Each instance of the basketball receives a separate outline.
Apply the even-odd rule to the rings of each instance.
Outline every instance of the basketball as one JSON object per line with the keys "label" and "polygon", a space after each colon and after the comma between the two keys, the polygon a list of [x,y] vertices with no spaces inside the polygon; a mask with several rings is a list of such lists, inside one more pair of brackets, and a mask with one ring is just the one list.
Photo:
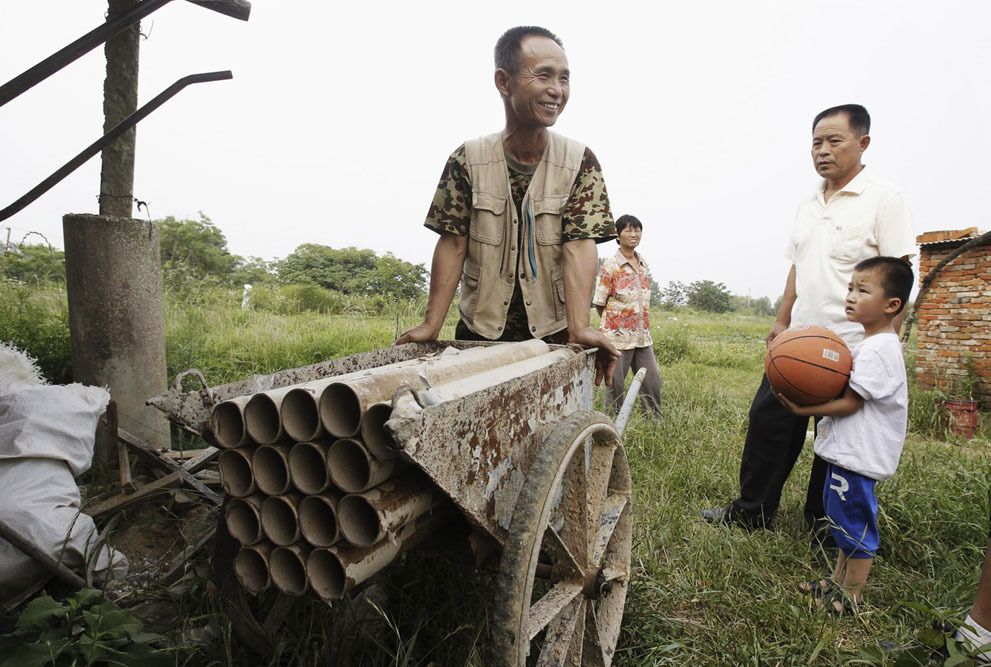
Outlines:
{"label": "basketball", "polygon": [[769,346],[765,360],[765,372],[775,392],[780,393],[799,405],[816,405],[832,400],[842,394],[848,382],[852,366],[852,356],[845,343],[836,334],[822,327],[811,325],[791,327],[776,337]]}

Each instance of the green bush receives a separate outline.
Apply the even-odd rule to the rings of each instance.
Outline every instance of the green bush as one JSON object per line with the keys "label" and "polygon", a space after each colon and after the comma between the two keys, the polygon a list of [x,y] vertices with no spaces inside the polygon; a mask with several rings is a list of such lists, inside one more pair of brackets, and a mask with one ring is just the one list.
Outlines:
{"label": "green bush", "polygon": [[12,281],[0,281],[0,339],[13,345],[36,359],[38,366],[49,383],[63,384],[72,382],[71,349],[67,305],[64,291],[56,285],[46,286],[20,284]]}

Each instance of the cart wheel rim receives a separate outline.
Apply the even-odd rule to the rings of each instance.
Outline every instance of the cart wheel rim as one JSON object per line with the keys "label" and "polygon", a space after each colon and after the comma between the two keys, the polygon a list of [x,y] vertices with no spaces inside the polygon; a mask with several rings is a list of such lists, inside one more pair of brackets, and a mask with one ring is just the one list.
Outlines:
{"label": "cart wheel rim", "polygon": [[562,421],[542,444],[514,510],[500,571],[500,600],[493,617],[493,644],[498,658],[506,664],[567,665],[610,665],[617,643],[629,580],[632,543],[632,509],[629,465],[618,434],[609,419],[600,413],[582,412]]}

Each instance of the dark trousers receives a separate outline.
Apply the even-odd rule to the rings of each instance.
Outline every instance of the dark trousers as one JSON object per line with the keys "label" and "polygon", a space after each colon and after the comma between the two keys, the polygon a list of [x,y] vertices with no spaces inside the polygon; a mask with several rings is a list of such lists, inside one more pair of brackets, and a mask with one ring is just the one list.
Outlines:
{"label": "dark trousers", "polygon": [[659,374],[652,347],[638,347],[627,350],[621,350],[621,356],[617,363],[612,379],[612,385],[604,388],[604,400],[607,412],[614,415],[619,411],[625,398],[625,379],[631,368],[634,374],[641,368],[646,368],[647,372],[643,380],[639,394],[639,399],[644,414],[652,413],[658,417],[662,414],[661,401],[662,381]]}
{"label": "dark trousers", "polygon": [[[809,418],[794,415],[784,407],[776,397],[765,374],[751,405],[748,429],[740,467],[740,497],[732,502],[733,514],[739,513],[754,522],[769,522],[778,508],[783,486],[792,470],[805,442]],[[827,463],[816,456],[811,470],[804,512],[809,528],[815,528],[824,521],[823,492]]]}

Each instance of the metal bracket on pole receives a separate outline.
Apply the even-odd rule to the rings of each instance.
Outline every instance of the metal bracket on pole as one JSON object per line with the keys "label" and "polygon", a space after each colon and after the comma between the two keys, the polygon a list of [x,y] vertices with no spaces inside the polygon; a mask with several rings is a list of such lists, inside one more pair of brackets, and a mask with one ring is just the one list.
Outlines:
{"label": "metal bracket on pole", "polygon": [[232,79],[232,71],[222,71],[189,75],[178,80],[168,88],[119,123],[102,137],[93,143],[16,201],[0,211],[0,221],[5,220],[24,208],[50,189],[110,143],[127,131],[187,86],[191,84]]}
{"label": "metal bracket on pole", "polygon": [[[115,36],[172,0],[145,0],[125,12],[112,16],[104,23],[19,75],[0,87],[0,107],[103,43]],[[247,0],[188,0],[193,3],[234,18],[247,21],[250,13],[251,5]]]}

